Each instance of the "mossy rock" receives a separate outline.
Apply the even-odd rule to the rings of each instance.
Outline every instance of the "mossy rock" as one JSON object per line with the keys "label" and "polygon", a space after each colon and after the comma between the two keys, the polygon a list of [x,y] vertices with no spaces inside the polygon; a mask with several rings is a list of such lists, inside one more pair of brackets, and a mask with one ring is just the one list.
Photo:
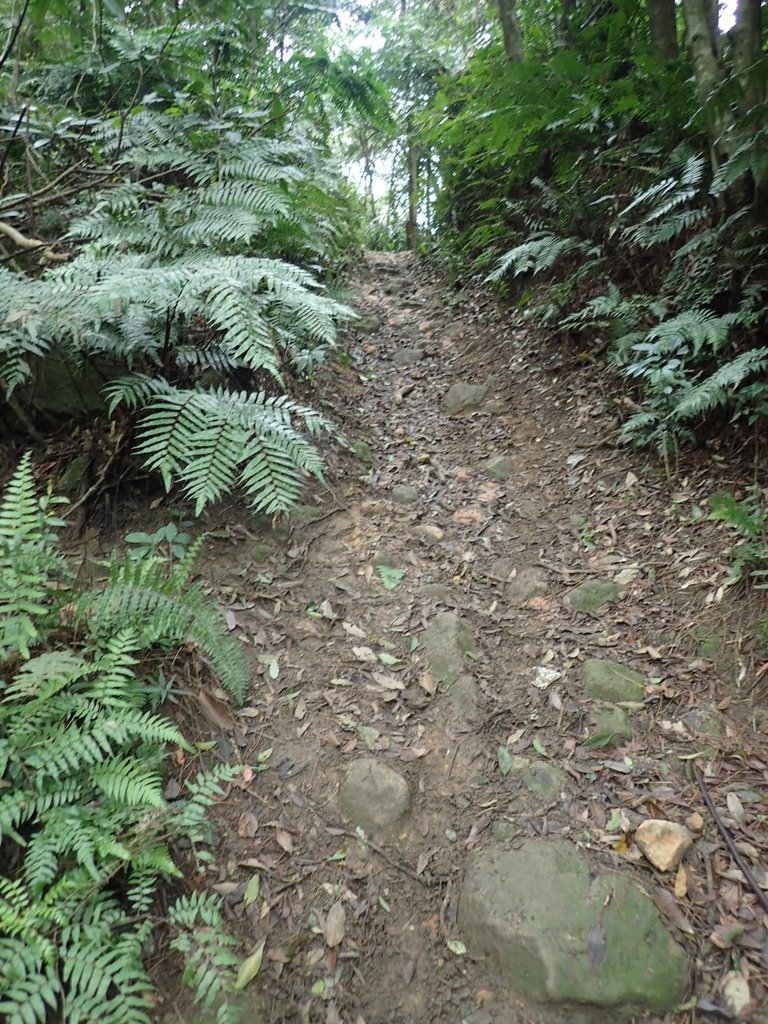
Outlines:
{"label": "mossy rock", "polygon": [[596,612],[607,605],[616,603],[619,599],[621,592],[621,586],[610,581],[596,580],[587,580],[568,594],[569,603],[574,611],[592,613]]}
{"label": "mossy rock", "polygon": [[642,702],[644,698],[644,678],[641,674],[614,661],[599,659],[589,659],[584,663],[583,670],[585,688],[589,696],[595,699],[614,703],[629,702]]}
{"label": "mossy rock", "polygon": [[513,992],[537,1002],[577,1008],[585,1005],[616,1010],[614,1020],[625,1019],[640,1007],[660,1011],[673,1010],[686,992],[689,959],[667,931],[652,899],[629,878],[616,871],[599,873],[574,846],[558,841],[528,840],[517,851],[494,845],[471,855],[460,896],[458,921],[472,957],[485,957],[487,965],[494,968]]}

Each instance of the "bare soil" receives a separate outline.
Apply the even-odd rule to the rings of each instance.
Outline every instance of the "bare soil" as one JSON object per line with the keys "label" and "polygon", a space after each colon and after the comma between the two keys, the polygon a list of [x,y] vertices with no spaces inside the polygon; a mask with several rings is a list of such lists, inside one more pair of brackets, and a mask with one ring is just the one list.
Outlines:
{"label": "bare soil", "polygon": [[[244,708],[229,710],[235,729],[221,731],[204,698],[227,700],[222,692],[183,700],[180,715],[189,738],[216,743],[211,755],[263,767],[217,806],[215,860],[206,876],[188,880],[220,891],[245,956],[266,941],[262,971],[247,989],[252,1019],[266,1022],[507,1024],[575,1018],[525,1006],[459,943],[455,908],[468,853],[493,833],[514,844],[529,836],[563,836],[587,849],[598,865],[631,874],[651,893],[691,960],[691,992],[700,1002],[666,1021],[729,1019],[725,981],[735,969],[745,976],[752,1000],[741,1019],[766,1020],[766,917],[724,838],[717,816],[760,886],[766,889],[766,648],[758,627],[761,597],[722,589],[732,534],[708,519],[707,498],[715,489],[739,490],[742,471],[705,450],[690,456],[684,474],[670,483],[650,456],[613,447],[621,404],[603,370],[542,349],[534,331],[486,296],[459,294],[411,256],[368,253],[358,269],[356,307],[365,320],[318,378],[319,397],[354,449],[330,451],[327,487],[315,486],[286,524],[259,523],[237,504],[212,512],[199,569],[249,653],[254,682]],[[414,807],[395,842],[365,842],[338,810],[337,791],[350,763],[369,753],[408,778]],[[609,658],[641,671],[649,681],[643,708],[633,711],[634,738],[618,748],[590,745],[592,705],[581,682],[581,663],[589,657]],[[419,638],[438,612],[452,608],[472,627],[477,651],[472,670],[477,689],[460,697],[435,684]],[[647,816],[683,822],[695,813],[702,819],[681,874],[661,875],[642,857],[631,837]],[[498,748],[535,760],[544,758],[566,772],[565,796],[543,801],[501,772]],[[618,581],[623,597],[595,614],[572,611],[567,595],[588,578]],[[448,417],[442,399],[455,382],[490,384],[482,407]],[[157,966],[163,1020],[198,1020],[195,1011],[176,1002],[160,959]],[[512,476],[496,480],[487,463],[499,455],[512,460]],[[534,684],[540,665],[561,673],[546,689]],[[417,489],[416,501],[400,505],[392,490],[406,484]],[[193,694],[207,685],[179,666],[181,680]],[[246,906],[245,890],[258,873],[259,895]],[[418,349],[411,365],[397,367],[392,357]],[[717,814],[704,802],[701,777]],[[178,763],[178,778],[196,767]],[[585,1008],[581,1020],[603,1020]]]}

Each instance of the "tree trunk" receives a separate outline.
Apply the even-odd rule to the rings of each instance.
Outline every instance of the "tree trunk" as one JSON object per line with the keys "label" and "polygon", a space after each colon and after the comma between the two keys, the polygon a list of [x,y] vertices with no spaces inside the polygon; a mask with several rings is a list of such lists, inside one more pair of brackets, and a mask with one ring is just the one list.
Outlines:
{"label": "tree trunk", "polygon": [[761,33],[762,29],[760,0],[738,0],[735,24],[732,31],[733,45],[734,74],[740,77],[744,91],[743,99],[739,105],[739,113],[744,115],[764,98],[764,88],[759,76],[754,73],[754,67],[762,58]]}
{"label": "tree trunk", "polygon": [[679,54],[676,19],[675,0],[646,0],[650,23],[650,38],[652,47],[660,57],[666,60],[676,60]]}
{"label": "tree trunk", "polygon": [[[694,78],[699,101],[704,108],[724,79],[724,70],[720,62],[720,41],[717,26],[713,25],[711,0],[682,0],[686,27],[686,40],[694,72]],[[731,120],[726,111],[722,111],[713,115],[710,121],[709,129],[713,170],[717,169],[728,155],[724,135],[731,126]]]}
{"label": "tree trunk", "polygon": [[406,245],[408,250],[416,250],[418,243],[418,184],[419,157],[417,144],[413,137],[409,137],[407,145],[408,189],[408,219],[406,225]]}
{"label": "tree trunk", "polygon": [[503,34],[505,52],[510,61],[521,64],[525,58],[523,40],[516,9],[517,0],[497,0],[501,25]]}

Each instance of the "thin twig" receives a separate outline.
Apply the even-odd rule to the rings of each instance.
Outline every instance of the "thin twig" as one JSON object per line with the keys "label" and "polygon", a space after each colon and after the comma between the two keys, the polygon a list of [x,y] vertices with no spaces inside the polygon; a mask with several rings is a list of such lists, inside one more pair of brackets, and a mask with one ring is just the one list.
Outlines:
{"label": "thin twig", "polygon": [[702,774],[694,765],[693,770],[703,797],[716,825],[747,884],[756,896],[760,905],[764,912],[768,913],[768,898],[760,887],[746,862],[738,849],[730,832],[724,823],[708,791],[706,783]]}
{"label": "thin twig", "polygon": [[28,11],[30,4],[30,0],[25,0],[25,4],[17,22],[12,31],[7,45],[5,50],[0,58],[0,70],[4,66],[10,56]]}

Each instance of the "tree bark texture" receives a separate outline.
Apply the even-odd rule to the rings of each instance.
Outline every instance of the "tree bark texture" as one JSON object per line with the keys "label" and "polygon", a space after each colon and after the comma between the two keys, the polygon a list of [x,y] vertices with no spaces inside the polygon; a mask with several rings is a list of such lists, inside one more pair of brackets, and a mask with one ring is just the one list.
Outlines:
{"label": "tree bark texture", "polygon": [[408,182],[408,219],[406,225],[406,245],[408,250],[416,250],[418,243],[418,192],[419,180],[418,176],[419,166],[419,154],[417,144],[413,138],[409,138],[407,152]]}
{"label": "tree bark texture", "polygon": [[677,31],[675,0],[647,0],[647,6],[650,24],[650,39],[652,47],[661,58],[668,60],[676,60],[679,54]]}
{"label": "tree bark texture", "polygon": [[762,29],[761,0],[737,0],[735,25],[732,31],[733,47],[734,72],[741,80],[744,93],[739,112],[744,115],[763,99],[764,91],[761,79],[754,71],[754,67],[762,59],[762,44],[761,35]]}
{"label": "tree bark texture", "polygon": [[505,52],[510,61],[521,64],[525,58],[523,40],[517,13],[517,0],[497,0],[500,19],[503,35]]}

